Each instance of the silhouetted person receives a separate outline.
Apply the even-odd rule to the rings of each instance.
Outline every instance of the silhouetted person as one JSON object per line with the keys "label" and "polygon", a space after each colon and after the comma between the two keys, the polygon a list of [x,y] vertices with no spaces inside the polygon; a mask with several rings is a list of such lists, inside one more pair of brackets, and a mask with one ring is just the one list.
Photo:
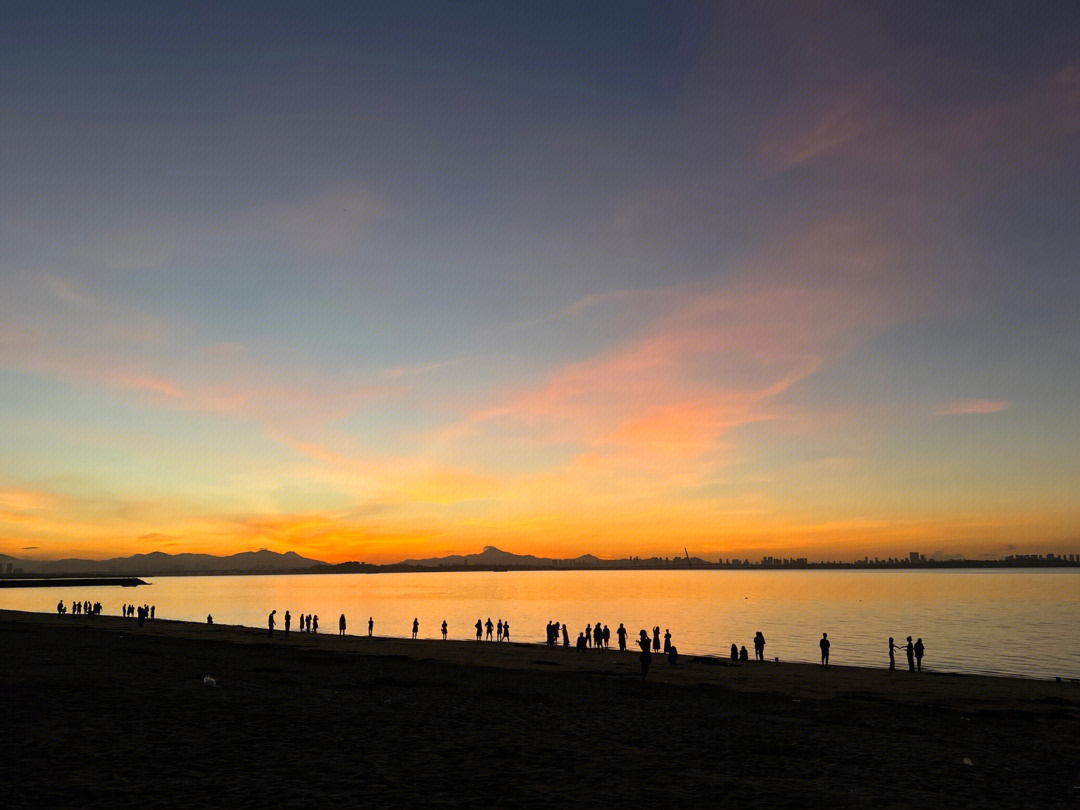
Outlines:
{"label": "silhouetted person", "polygon": [[286,635],[289,633],[291,624],[291,614],[289,610],[287,610],[284,616],[284,632]]}
{"label": "silhouetted person", "polygon": [[146,609],[140,606],[137,619],[139,627],[142,627],[146,618]]}
{"label": "silhouetted person", "polygon": [[748,662],[749,658],[747,649],[745,645],[740,648],[739,653],[739,662]]}
{"label": "silhouetted person", "polygon": [[554,643],[556,632],[554,628],[554,624],[549,620],[546,626],[546,643],[548,647],[554,646]]}
{"label": "silhouetted person", "polygon": [[894,641],[894,637],[889,637],[888,649],[889,659],[889,671],[895,671],[895,652],[898,648]]}
{"label": "silhouetted person", "polygon": [[583,653],[586,649],[586,641],[584,633],[580,633],[576,643],[576,648]]}
{"label": "silhouetted person", "polygon": [[344,637],[346,629],[346,619],[345,614],[341,614],[339,621],[339,635]]}
{"label": "silhouetted person", "polygon": [[587,647],[591,647],[592,639],[592,633],[591,631],[592,625],[588,624],[584,631],[584,636]]}
{"label": "silhouetted person", "polygon": [[916,661],[916,669],[921,672],[921,664],[925,649],[924,645],[920,636],[916,641],[913,648],[914,654]]}
{"label": "silhouetted person", "polygon": [[418,618],[414,617],[414,621],[412,627],[412,639],[416,639],[417,637],[419,625],[418,622]]}
{"label": "silhouetted person", "polygon": [[651,664],[651,656],[649,639],[647,631],[642,629],[639,636],[638,645],[641,650],[639,657],[641,669],[642,685],[645,686],[647,673]]}
{"label": "silhouetted person", "polygon": [[447,637],[447,623],[444,619],[441,626],[442,636],[443,640],[445,641]]}
{"label": "silhouetted person", "polygon": [[[64,611],[64,604],[62,600],[58,602],[57,607],[57,612],[62,615]],[[125,605],[125,609],[126,611],[126,607]]]}
{"label": "silhouetted person", "polygon": [[660,648],[660,630],[658,625],[653,628],[653,651],[659,652]]}
{"label": "silhouetted person", "polygon": [[827,637],[827,633],[823,633],[819,645],[821,653],[821,666],[825,667],[829,667],[829,652],[831,644]]}
{"label": "silhouetted person", "polygon": [[669,649],[667,654],[668,658],[668,662],[673,665],[678,663],[679,654],[676,647],[673,644]]}
{"label": "silhouetted person", "polygon": [[607,648],[609,647],[610,637],[610,631],[606,623],[603,628],[602,637],[604,647]]}
{"label": "silhouetted person", "polygon": [[207,624],[209,625],[213,625],[213,618],[211,614],[208,614],[207,619]]}
{"label": "silhouetted person", "polygon": [[568,632],[565,623],[562,626],[563,645],[565,649],[569,647],[569,641]]}
{"label": "silhouetted person", "polygon": [[156,606],[152,605],[150,608],[150,618],[154,620],[155,616]]}
{"label": "silhouetted person", "polygon": [[476,630],[476,639],[478,642],[482,641],[483,631],[483,627],[482,620],[478,619],[475,626]]}
{"label": "silhouetted person", "polygon": [[373,637],[373,617],[369,617],[368,628],[369,637]]}
{"label": "silhouetted person", "polygon": [[765,640],[761,631],[758,631],[754,639],[755,655],[756,660],[760,661],[764,661],[764,654]]}
{"label": "silhouetted person", "polygon": [[497,633],[496,637],[497,641],[501,642],[503,633],[503,623],[501,619],[497,623]]}
{"label": "silhouetted person", "polygon": [[594,627],[593,636],[595,649],[602,650],[603,644],[603,632],[600,623],[597,623]]}
{"label": "silhouetted person", "polygon": [[914,648],[912,637],[908,635],[907,640],[907,644],[902,648],[905,650],[910,673],[915,671]]}
{"label": "silhouetted person", "polygon": [[670,652],[671,644],[671,637],[670,630],[666,628],[664,636],[664,654],[666,655]]}
{"label": "silhouetted person", "polygon": [[730,649],[730,660],[734,661],[738,661],[738,649],[737,644],[733,643]]}
{"label": "silhouetted person", "polygon": [[272,610],[268,617],[268,636],[272,636],[273,630],[275,626],[275,620],[276,610]]}
{"label": "silhouetted person", "polygon": [[494,626],[489,617],[486,622],[486,640],[491,641],[492,637]]}
{"label": "silhouetted person", "polygon": [[[312,617],[309,616],[309,630],[317,634],[318,628],[318,618],[317,614]],[[312,620],[314,628],[313,631],[311,626]]]}
{"label": "silhouetted person", "polygon": [[616,632],[620,651],[626,651],[627,647],[626,646],[627,632],[623,624],[621,622]]}
{"label": "silhouetted person", "polygon": [[508,642],[510,637],[509,624],[508,622],[504,622],[503,627],[503,641]]}
{"label": "silhouetted person", "polygon": [[559,622],[555,621],[553,627],[553,645],[558,647],[559,643],[560,631],[561,627]]}

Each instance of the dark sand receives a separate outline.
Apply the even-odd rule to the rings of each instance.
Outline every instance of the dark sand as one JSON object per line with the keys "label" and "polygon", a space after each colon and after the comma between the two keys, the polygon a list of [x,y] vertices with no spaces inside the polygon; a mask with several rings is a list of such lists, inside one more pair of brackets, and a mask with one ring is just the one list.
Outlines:
{"label": "dark sand", "polygon": [[[655,655],[647,689],[639,684],[637,655],[519,645],[284,634],[249,629],[158,621],[139,629],[134,619],[45,615],[0,611],[0,693],[3,729],[0,751],[0,792],[3,807],[544,807],[611,806],[900,807],[1080,807],[1080,684],[983,677],[771,663],[735,666],[687,659],[674,668]],[[206,674],[218,679],[216,689],[202,685]]]}

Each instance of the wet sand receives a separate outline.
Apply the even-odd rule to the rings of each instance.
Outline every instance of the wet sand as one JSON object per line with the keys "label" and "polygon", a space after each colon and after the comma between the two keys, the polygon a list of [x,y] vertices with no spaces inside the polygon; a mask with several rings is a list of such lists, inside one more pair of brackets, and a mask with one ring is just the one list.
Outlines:
{"label": "wet sand", "polygon": [[647,689],[641,687],[636,653],[558,650],[531,645],[307,635],[156,620],[139,629],[134,619],[0,612],[0,680],[4,718],[0,776],[6,807],[314,807],[464,807],[705,806],[746,802],[759,807],[806,807],[810,801],[838,807],[1080,807],[1080,683],[898,671],[765,662],[731,666],[719,659],[683,659],[676,667],[655,655]]}

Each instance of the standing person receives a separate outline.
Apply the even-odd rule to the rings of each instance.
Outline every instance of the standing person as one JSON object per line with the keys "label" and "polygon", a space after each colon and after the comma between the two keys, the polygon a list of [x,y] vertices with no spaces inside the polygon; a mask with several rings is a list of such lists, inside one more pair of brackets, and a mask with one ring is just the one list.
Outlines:
{"label": "standing person", "polygon": [[482,641],[483,629],[482,620],[478,619],[475,626],[476,630],[476,639],[478,642]]}
{"label": "standing person", "polygon": [[827,637],[827,633],[823,633],[819,645],[821,653],[821,666],[827,668],[829,665],[829,652],[831,644]]}
{"label": "standing person", "polygon": [[736,643],[732,643],[730,650],[730,660],[734,661],[738,661],[738,647]]}
{"label": "standing person", "polygon": [[556,647],[559,645],[560,629],[560,623],[556,620],[553,625],[553,634],[552,645]]}
{"label": "standing person", "polygon": [[621,622],[616,632],[620,651],[626,652],[626,646],[627,632],[623,624]]}
{"label": "standing person", "polygon": [[284,617],[284,632],[287,636],[289,632],[291,624],[291,614],[289,610],[287,610]]}
{"label": "standing person", "polygon": [[902,648],[905,650],[910,673],[915,671],[914,650],[914,645],[910,634],[907,638],[907,644]]}
{"label": "standing person", "polygon": [[212,614],[208,614],[207,619],[207,624],[209,625],[213,625],[213,619]]}
{"label": "standing person", "polygon": [[444,642],[447,638],[447,623],[445,619],[444,619],[441,626],[442,636]]}
{"label": "standing person", "polygon": [[493,632],[494,626],[489,617],[486,622],[486,640],[491,641]]}
{"label": "standing person", "polygon": [[497,623],[497,633],[496,639],[499,643],[502,641],[503,631],[503,623],[500,617]]}
{"label": "standing person", "polygon": [[889,672],[895,671],[895,651],[900,648],[895,643],[893,637],[889,637],[888,649],[889,659]]}
{"label": "standing person", "polygon": [[156,607],[155,605],[151,605],[150,610],[150,618],[153,619],[155,618]]}
{"label": "standing person", "polygon": [[594,645],[597,650],[602,650],[603,646],[603,635],[600,623],[599,622],[594,625]]}
{"label": "standing person", "polygon": [[664,646],[663,651],[666,656],[670,651],[671,645],[671,637],[670,630],[666,628],[664,636]]}
{"label": "standing person", "polygon": [[660,651],[660,629],[658,625],[653,628],[653,651],[658,652]]}
{"label": "standing person", "polygon": [[758,631],[754,639],[755,655],[756,660],[760,661],[764,661],[764,654],[765,640],[761,631]]}
{"label": "standing person", "polygon": [[368,629],[369,638],[373,636],[373,617],[369,616]]}
{"label": "standing person", "polygon": [[592,626],[591,624],[587,624],[583,634],[584,640],[587,648],[591,646],[592,636],[591,630]]}
{"label": "standing person", "polygon": [[509,622],[504,622],[503,627],[503,642],[509,642],[510,635],[509,626]]}
{"label": "standing person", "polygon": [[649,639],[646,630],[642,629],[639,636],[638,645],[641,650],[639,657],[641,671],[642,685],[645,686],[647,673],[651,664],[651,656]]}
{"label": "standing person", "polygon": [[339,619],[339,635],[344,637],[346,629],[346,618],[344,613],[342,613]]}
{"label": "standing person", "polygon": [[565,623],[563,623],[562,628],[563,644],[564,648],[569,648],[569,641],[568,632]]}
{"label": "standing person", "polygon": [[603,642],[604,648],[609,648],[610,636],[610,631],[606,623],[603,628],[602,638]]}
{"label": "standing person", "polygon": [[546,626],[546,643],[549,648],[553,646],[556,632],[554,629],[553,623],[549,620]]}
{"label": "standing person", "polygon": [[412,627],[412,639],[416,639],[417,637],[419,626],[418,622],[418,618],[414,617],[414,621]]}
{"label": "standing person", "polygon": [[268,636],[272,636],[273,630],[275,626],[275,618],[276,610],[272,610],[268,617]]}
{"label": "standing person", "polygon": [[314,630],[312,630],[310,626],[310,622],[312,621],[312,617],[309,617],[309,628],[312,632],[317,633],[318,631],[318,617],[316,613],[313,617]]}
{"label": "standing person", "polygon": [[925,649],[922,639],[919,636],[914,645],[914,653],[916,660],[916,664],[917,670],[921,672],[921,664]]}

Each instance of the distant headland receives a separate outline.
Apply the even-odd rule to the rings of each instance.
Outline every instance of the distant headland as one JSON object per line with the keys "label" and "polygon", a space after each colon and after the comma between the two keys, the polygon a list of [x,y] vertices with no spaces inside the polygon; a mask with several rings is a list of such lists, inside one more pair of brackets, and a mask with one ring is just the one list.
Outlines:
{"label": "distant headland", "polygon": [[104,560],[69,559],[55,560],[26,560],[0,554],[0,578],[6,579],[72,576],[172,576],[361,573],[541,570],[640,570],[697,569],[735,570],[821,570],[917,570],[971,568],[1080,568],[1080,554],[1013,555],[995,559],[929,558],[915,551],[903,558],[810,561],[806,558],[783,558],[766,556],[756,561],[734,558],[709,561],[687,554],[680,557],[629,557],[618,559],[602,559],[590,554],[565,559],[520,555],[487,546],[481,553],[406,560],[397,563],[381,564],[353,561],[334,564],[304,557],[292,551],[281,553],[265,549],[224,556],[203,554],[154,552]]}

